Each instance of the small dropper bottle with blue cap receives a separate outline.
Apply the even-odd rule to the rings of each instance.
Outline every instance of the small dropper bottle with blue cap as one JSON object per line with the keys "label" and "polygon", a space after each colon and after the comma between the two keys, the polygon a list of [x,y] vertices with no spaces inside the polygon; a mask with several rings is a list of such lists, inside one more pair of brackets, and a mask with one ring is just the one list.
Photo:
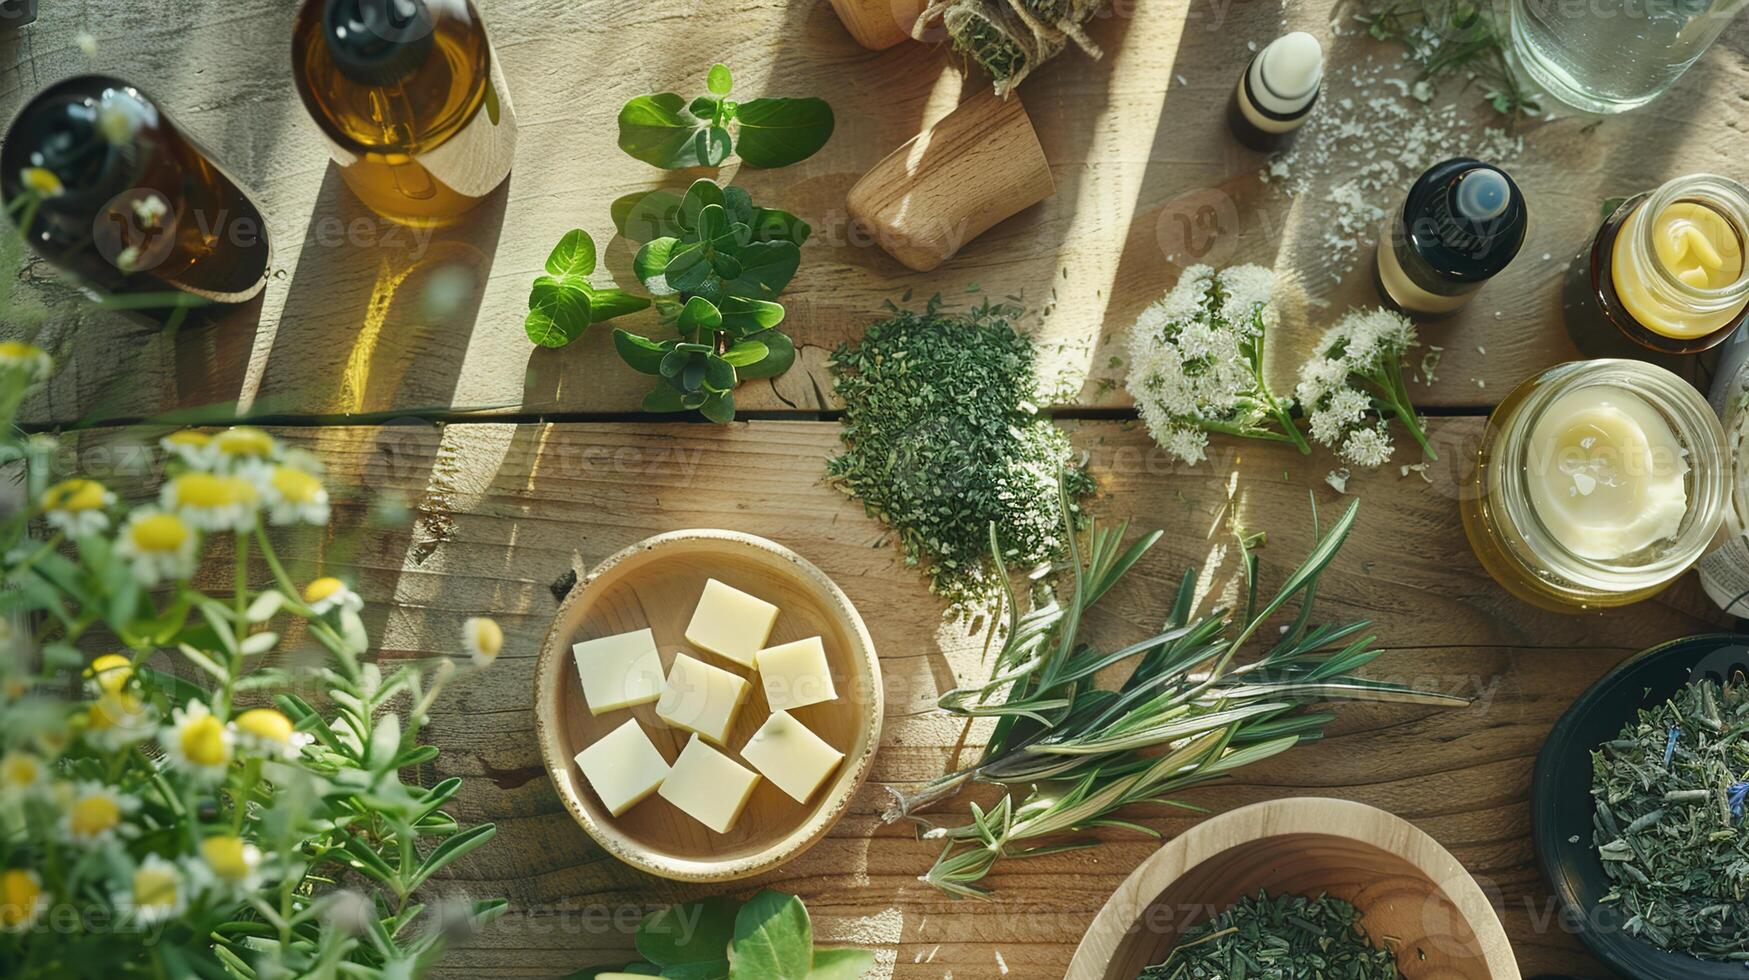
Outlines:
{"label": "small dropper bottle with blue cap", "polygon": [[1427,317],[1446,315],[1461,309],[1485,282],[1506,268],[1522,247],[1529,215],[1522,192],[1503,170],[1470,158],[1456,158],[1434,165],[1413,184],[1400,210],[1387,217],[1377,249],[1374,278],[1385,303],[1407,314]]}

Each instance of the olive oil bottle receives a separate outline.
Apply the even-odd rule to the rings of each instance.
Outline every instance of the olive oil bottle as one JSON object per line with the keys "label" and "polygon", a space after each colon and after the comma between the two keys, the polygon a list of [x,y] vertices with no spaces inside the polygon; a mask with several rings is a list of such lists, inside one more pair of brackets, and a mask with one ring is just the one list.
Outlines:
{"label": "olive oil bottle", "polygon": [[491,194],[509,175],[517,132],[512,104],[483,22],[470,0],[304,0],[293,38],[294,75],[302,101],[326,137],[346,183],[365,205],[388,219],[416,227],[448,224]]}
{"label": "olive oil bottle", "polygon": [[10,220],[24,229],[29,246],[49,262],[79,278],[85,286],[119,297],[177,290],[211,303],[242,303],[255,297],[266,284],[271,258],[269,231],[260,211],[238,184],[145,93],[123,80],[103,75],[84,75],[56,82],[31,99],[13,122],[0,149],[0,196]]}

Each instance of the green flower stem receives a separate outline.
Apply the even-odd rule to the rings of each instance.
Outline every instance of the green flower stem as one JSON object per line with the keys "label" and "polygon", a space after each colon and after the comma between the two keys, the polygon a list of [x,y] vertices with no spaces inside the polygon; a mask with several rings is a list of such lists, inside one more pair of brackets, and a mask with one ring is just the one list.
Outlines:
{"label": "green flower stem", "polygon": [[1387,403],[1397,417],[1401,420],[1428,460],[1436,461],[1438,456],[1431,446],[1415,412],[1402,374],[1400,357],[1393,356],[1385,358],[1384,377],[1374,379],[1385,390]]}

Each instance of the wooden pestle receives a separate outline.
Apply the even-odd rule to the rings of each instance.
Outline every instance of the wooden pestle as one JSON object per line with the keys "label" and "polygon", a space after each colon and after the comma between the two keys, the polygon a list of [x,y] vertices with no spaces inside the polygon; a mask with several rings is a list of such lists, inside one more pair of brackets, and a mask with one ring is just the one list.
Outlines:
{"label": "wooden pestle", "polygon": [[848,211],[852,219],[898,261],[916,271],[932,270],[954,255],[960,247],[997,223],[1055,194],[1054,180],[1033,126],[1018,97],[999,98],[985,85],[977,85],[977,93],[952,112],[877,163],[848,193]]}
{"label": "wooden pestle", "polygon": [[910,38],[913,26],[925,7],[924,0],[831,0],[831,4],[848,31],[859,44],[871,50],[883,50]]}

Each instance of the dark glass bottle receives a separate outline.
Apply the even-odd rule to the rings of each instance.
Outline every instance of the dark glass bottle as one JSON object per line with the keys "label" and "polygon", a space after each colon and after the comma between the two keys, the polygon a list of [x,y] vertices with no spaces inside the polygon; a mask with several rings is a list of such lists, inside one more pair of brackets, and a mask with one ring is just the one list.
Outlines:
{"label": "dark glass bottle", "polygon": [[1392,307],[1412,316],[1441,316],[1462,308],[1485,282],[1503,270],[1517,254],[1527,233],[1528,211],[1522,192],[1504,171],[1471,158],[1455,158],[1432,166],[1412,185],[1400,210],[1387,218],[1376,250],[1375,281],[1381,297]]}
{"label": "dark glass bottle", "polygon": [[103,293],[120,296],[178,290],[215,303],[240,303],[255,297],[265,285],[271,259],[269,232],[259,209],[236,183],[141,90],[119,79],[89,74],[56,82],[29,101],[11,126],[0,152],[0,196],[12,221],[24,227],[29,245],[45,259]]}
{"label": "dark glass bottle", "polygon": [[448,223],[490,195],[509,175],[517,134],[514,111],[485,28],[470,0],[304,0],[293,38],[293,70],[301,98],[328,140],[345,182],[368,207],[391,220],[421,227]]}

